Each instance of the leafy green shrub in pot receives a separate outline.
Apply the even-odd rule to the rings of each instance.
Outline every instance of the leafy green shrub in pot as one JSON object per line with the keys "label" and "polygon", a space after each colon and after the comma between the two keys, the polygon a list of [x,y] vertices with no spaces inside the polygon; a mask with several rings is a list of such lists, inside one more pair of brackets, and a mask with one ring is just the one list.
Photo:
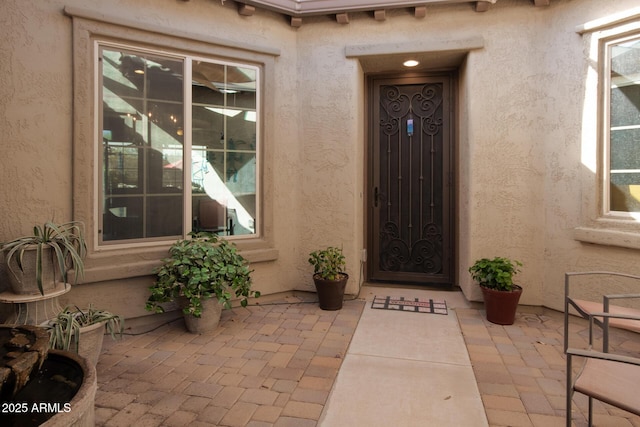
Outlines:
{"label": "leafy green shrub in pot", "polygon": [[341,248],[333,247],[330,246],[325,249],[315,251],[310,253],[308,261],[314,268],[313,280],[316,288],[320,308],[324,310],[338,310],[342,308],[346,285],[349,277],[345,270],[346,261]]}
{"label": "leafy green shrub in pot", "polygon": [[318,276],[323,279],[330,280],[338,280],[346,274],[344,271],[345,270],[346,262],[341,248],[333,247],[328,247],[325,249],[311,252],[308,261],[314,268],[314,276]]}
{"label": "leafy green shrub in pot", "polygon": [[234,244],[211,233],[205,232],[192,232],[189,239],[180,240],[173,244],[169,250],[170,255],[156,271],[157,279],[154,285],[149,288],[151,292],[144,308],[161,314],[164,310],[161,304],[183,296],[188,301],[182,313],[200,318],[202,314],[202,301],[215,296],[226,309],[231,307],[230,301],[234,296],[241,299],[241,306],[246,306],[250,297],[260,297],[260,292],[251,289],[251,271],[245,258],[239,254]]}
{"label": "leafy green shrub in pot", "polygon": [[478,260],[469,268],[472,278],[478,282],[480,286],[484,301],[487,320],[493,323],[501,325],[512,325],[515,321],[516,313],[522,291],[521,287],[513,282],[513,276],[519,272],[522,264],[518,261],[502,257],[496,257],[492,259],[484,258]]}
{"label": "leafy green shrub in pot", "polygon": [[513,276],[519,272],[522,263],[518,261],[503,257],[496,257],[492,259],[484,258],[478,260],[469,268],[472,278],[482,286],[486,288],[504,291],[512,291],[514,288]]}

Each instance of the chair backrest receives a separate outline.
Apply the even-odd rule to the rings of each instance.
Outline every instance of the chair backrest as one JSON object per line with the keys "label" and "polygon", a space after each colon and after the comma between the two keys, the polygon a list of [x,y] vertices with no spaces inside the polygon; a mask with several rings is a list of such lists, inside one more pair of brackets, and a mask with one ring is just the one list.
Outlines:
{"label": "chair backrest", "polygon": [[215,200],[209,199],[204,199],[199,201],[199,217],[200,227],[204,229],[211,229],[219,227],[224,227],[225,221],[225,207]]}

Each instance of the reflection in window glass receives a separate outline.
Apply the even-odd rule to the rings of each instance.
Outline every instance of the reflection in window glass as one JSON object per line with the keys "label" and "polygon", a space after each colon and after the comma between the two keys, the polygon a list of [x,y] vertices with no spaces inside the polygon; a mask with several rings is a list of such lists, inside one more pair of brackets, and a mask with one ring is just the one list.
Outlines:
{"label": "reflection in window glass", "polygon": [[613,44],[610,48],[611,61],[610,88],[610,211],[640,212],[640,39],[636,39]]}
{"label": "reflection in window glass", "polygon": [[198,190],[193,192],[192,204],[195,225],[198,229],[236,235],[255,233],[256,195],[256,69],[200,61],[193,63],[192,97],[193,103],[192,181]]}
{"label": "reflection in window glass", "polygon": [[[100,178],[101,244],[155,238],[180,238],[193,229],[210,231],[227,235],[256,234],[257,82],[257,69],[186,57],[171,57],[103,46],[100,55],[101,79],[101,155],[102,173]],[[191,184],[185,187],[184,162],[191,164]],[[191,89],[191,105],[185,105],[183,93]],[[185,65],[191,61],[192,76],[184,76]],[[185,111],[190,115],[191,128],[185,128]],[[184,217],[187,199],[191,201],[191,211]]]}

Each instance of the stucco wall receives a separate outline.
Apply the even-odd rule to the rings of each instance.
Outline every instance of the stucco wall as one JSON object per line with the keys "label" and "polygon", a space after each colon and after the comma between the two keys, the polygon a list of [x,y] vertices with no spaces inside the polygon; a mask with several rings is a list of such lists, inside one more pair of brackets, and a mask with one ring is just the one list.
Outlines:
{"label": "stucco wall", "polygon": [[[390,11],[381,23],[366,13],[350,14],[350,24],[338,25],[332,16],[305,18],[300,29],[290,27],[285,17],[258,9],[250,18],[238,15],[233,2],[156,0],[62,1],[4,0],[0,28],[3,45],[0,68],[5,78],[0,86],[0,127],[3,137],[0,176],[1,205],[0,241],[28,233],[33,224],[52,218],[61,221],[73,219],[73,69],[71,18],[62,13],[64,6],[74,6],[158,27],[279,49],[270,78],[271,107],[265,117],[268,156],[264,185],[270,189],[269,207],[276,260],[253,263],[255,287],[268,294],[294,289],[313,290],[306,254],[323,245],[343,246],[352,278],[347,292],[356,293],[361,276],[360,259],[365,243],[365,174],[365,77],[359,59],[345,57],[346,46],[437,41],[482,37],[485,48],[470,51],[458,68],[457,155],[457,282],[470,300],[481,298],[466,269],[477,257],[507,256],[521,260],[525,265],[517,280],[525,289],[521,303],[561,308],[562,274],[568,270],[609,269],[640,274],[637,249],[582,243],[575,239],[575,228],[583,225],[594,203],[596,177],[583,163],[596,136],[586,134],[584,123],[596,117],[583,117],[585,100],[592,98],[596,88],[586,82],[587,68],[585,38],[574,30],[583,23],[637,6],[635,0],[598,1],[552,0],[549,7],[533,7],[532,2],[500,0],[485,13],[476,13],[471,4],[428,7],[427,17],[418,20],[407,10]],[[110,310],[120,306],[127,317],[142,316],[145,287],[153,278],[135,273],[136,279],[115,281],[97,271],[92,278],[101,285],[83,284],[67,296],[69,301],[84,303],[96,294]],[[135,306],[114,297],[126,289],[135,294]]]}
{"label": "stucco wall", "polygon": [[[360,148],[354,138],[344,134],[345,128],[332,120],[334,112],[351,119],[350,111],[356,108],[364,87],[346,85],[352,74],[358,72],[352,60],[338,61],[347,45],[381,45],[397,43],[405,46],[414,39],[416,46],[423,46],[425,40],[442,41],[482,37],[486,48],[470,51],[459,73],[459,110],[457,162],[458,174],[458,281],[469,298],[476,299],[480,296],[465,270],[476,257],[502,255],[522,260],[527,265],[519,280],[527,289],[522,302],[529,304],[541,304],[544,245],[544,146],[541,142],[540,129],[543,121],[547,87],[540,83],[548,78],[539,65],[548,46],[538,42],[538,34],[544,25],[544,16],[551,16],[551,11],[532,7],[528,4],[517,5],[511,4],[507,7],[496,6],[487,14],[477,14],[469,4],[429,9],[425,19],[416,19],[407,11],[397,11],[384,22],[376,21],[366,14],[355,15],[347,26],[337,26],[327,18],[317,18],[313,25],[304,25],[298,32],[298,47],[301,57],[314,56],[299,62],[300,74],[306,81],[300,88],[301,98],[314,101],[321,90],[323,102],[308,108],[303,129],[311,119],[314,131],[323,123],[332,123],[330,131],[324,130],[326,144],[333,142],[338,153],[349,147],[357,158]],[[325,189],[332,194],[343,193],[345,197],[358,197],[349,186],[344,184],[339,187],[333,185]],[[326,181],[314,175],[306,182],[305,193],[317,182]],[[342,180],[346,184],[351,177],[344,170]],[[308,147],[311,158],[316,154],[316,147]],[[311,137],[306,144],[317,143]],[[329,65],[321,66],[324,57]]]}
{"label": "stucco wall", "polygon": [[[351,163],[341,156],[349,149],[348,157],[359,158],[361,147],[355,134],[346,134],[348,124],[334,121],[339,116],[351,120],[363,97],[364,85],[348,85],[354,73],[360,72],[351,59],[340,59],[346,46],[406,45],[414,40],[417,54],[426,41],[446,41],[480,36],[484,39],[485,48],[471,51],[459,68],[458,134],[458,225],[457,248],[458,282],[469,299],[481,299],[478,288],[471,281],[466,268],[478,257],[508,256],[523,261],[524,267],[517,280],[526,290],[520,303],[562,308],[563,272],[599,269],[638,273],[636,249],[582,243],[576,239],[574,229],[585,224],[585,210],[595,210],[593,203],[586,205],[585,198],[596,198],[595,177],[582,163],[585,156],[595,158],[595,134],[585,134],[583,122],[595,123],[598,117],[584,116],[585,99],[594,97],[597,87],[585,81],[590,58],[585,57],[585,39],[575,31],[578,26],[595,19],[634,8],[634,1],[598,2],[552,1],[550,7],[533,7],[530,2],[500,1],[486,13],[477,14],[469,4],[429,8],[425,19],[415,19],[409,11],[393,11],[383,23],[373,20],[369,14],[351,14],[349,25],[339,26],[329,17],[318,17],[298,29],[298,38],[301,111],[303,115],[304,159],[313,160],[322,149],[335,153],[330,165],[343,164],[350,166],[329,177],[319,168],[307,169],[302,201],[311,216],[317,215],[310,202],[319,193],[327,201],[333,196],[354,201],[361,196],[349,183]],[[327,233],[309,230],[309,246],[328,239]],[[344,242],[353,258],[358,259],[359,241],[348,241],[345,236]],[[336,224],[345,220],[346,229],[352,226],[340,212],[341,203],[333,202]],[[343,182],[341,186],[324,186],[326,182]],[[322,183],[319,192],[312,192],[315,183]],[[308,222],[311,229],[322,220]],[[340,226],[328,232],[339,235]],[[599,291],[593,288],[590,292],[594,297]]]}
{"label": "stucco wall", "polygon": [[[185,33],[208,40],[221,40],[228,45],[255,46],[279,53],[266,81],[270,98],[264,103],[270,107],[265,112],[265,158],[278,160],[265,162],[262,186],[271,192],[265,204],[269,206],[267,231],[272,237],[276,258],[259,254],[251,256],[252,260],[273,259],[254,263],[254,286],[266,295],[300,287],[301,275],[296,271],[307,259],[298,249],[298,225],[293,212],[300,190],[301,170],[297,165],[298,131],[296,88],[296,31],[279,15],[264,11],[254,17],[240,16],[234,3],[203,0],[181,2],[172,0],[152,1],[69,1],[8,1],[2,3],[2,22],[3,52],[0,67],[7,78],[0,87],[0,127],[4,136],[5,155],[1,157],[1,181],[13,183],[0,189],[3,220],[0,224],[0,242],[29,233],[33,225],[48,220],[64,221],[75,219],[89,220],[78,206],[92,199],[90,190],[77,191],[78,185],[74,181],[74,129],[78,129],[78,123],[74,123],[73,52],[72,18],[64,13],[64,7],[90,11],[98,17],[118,18],[144,27],[162,29],[169,33]],[[148,287],[152,282],[151,270],[166,253],[166,248],[136,250],[124,249],[118,253],[92,253],[87,259],[85,280],[62,299],[62,303],[86,304],[92,302],[118,312],[130,318],[147,315],[143,303]],[[90,151],[84,151],[83,140],[79,145],[75,134],[76,181],[90,180],[92,175],[82,166],[94,160]],[[85,101],[79,115],[87,135],[91,134],[91,101]],[[133,297],[124,301],[121,297],[128,290]],[[90,99],[83,90],[77,97]],[[88,60],[80,55],[79,60]]]}
{"label": "stucco wall", "polygon": [[[348,271],[351,277],[347,292],[356,293],[359,274],[360,251],[363,247],[363,181],[364,177],[363,156],[363,84],[358,61],[346,60],[344,54],[344,42],[348,39],[349,29],[328,20],[303,26],[297,32],[298,76],[297,98],[299,107],[300,129],[298,167],[301,171],[302,181],[301,192],[296,211],[299,217],[304,219],[300,224],[301,252],[306,254],[319,247],[332,246],[342,247],[348,262]],[[308,270],[306,266],[302,266],[305,276]],[[306,288],[313,289],[310,283]]]}
{"label": "stucco wall", "polygon": [[[542,279],[543,305],[562,310],[563,272],[601,270],[640,274],[639,252],[637,242],[639,229],[637,221],[601,221],[599,197],[601,190],[596,173],[600,140],[598,136],[599,109],[598,76],[601,64],[597,63],[597,43],[589,33],[577,33],[578,27],[615,16],[631,16],[634,11],[638,21],[637,2],[627,1],[602,2],[588,1],[577,6],[570,2],[562,2],[553,8],[553,34],[545,34],[546,43],[563,47],[557,52],[545,52],[544,63],[546,75],[554,80],[554,90],[549,91],[550,100],[545,109],[545,115],[558,118],[545,127],[545,261]],[[598,280],[583,289],[585,297],[597,298],[603,286],[610,293],[638,292],[638,283],[627,281],[610,282]],[[596,228],[605,233],[614,230],[615,238],[585,240],[578,230]]]}
{"label": "stucco wall", "polygon": [[70,43],[71,29],[63,16],[59,5],[9,1],[3,2],[1,23],[3,54],[0,58],[0,68],[4,77],[0,86],[0,119],[4,154],[2,158],[2,186],[0,196],[2,203],[2,240],[28,233],[34,223],[42,222],[42,218],[69,219],[71,214],[71,108],[71,58]]}

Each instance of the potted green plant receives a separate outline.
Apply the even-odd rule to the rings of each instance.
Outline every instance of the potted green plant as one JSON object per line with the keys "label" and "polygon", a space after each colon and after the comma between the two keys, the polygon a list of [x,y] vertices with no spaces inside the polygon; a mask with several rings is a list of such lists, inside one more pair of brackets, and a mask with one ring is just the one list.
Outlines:
{"label": "potted green plant", "polygon": [[483,258],[476,261],[469,269],[472,277],[480,286],[484,297],[487,320],[493,323],[504,325],[509,325],[514,323],[518,303],[522,292],[522,288],[513,282],[513,276],[517,274],[520,270],[522,263],[518,261],[502,257],[496,257],[492,259]]}
{"label": "potted green plant", "polygon": [[53,290],[58,282],[67,283],[69,270],[75,271],[75,280],[82,276],[84,269],[83,259],[86,254],[86,244],[83,234],[83,225],[79,222],[73,221],[61,224],[50,222],[34,226],[33,235],[20,237],[2,244],[9,282],[14,293],[21,294],[45,295],[45,291]]}
{"label": "potted green plant", "polygon": [[[156,270],[157,280],[150,289],[151,293],[146,303],[146,310],[164,313],[163,303],[176,300],[181,307],[187,328],[190,332],[201,333],[213,330],[217,327],[223,307],[230,308],[232,296],[241,298],[240,302],[243,307],[247,305],[249,297],[260,297],[260,292],[251,289],[251,271],[245,258],[239,254],[234,244],[209,232],[191,232],[191,238],[180,240],[173,244],[169,250],[170,256],[162,261],[162,265]],[[207,317],[202,319],[203,314]]]}
{"label": "potted green plant", "polygon": [[124,328],[124,321],[120,316],[105,310],[96,309],[90,305],[88,309],[83,310],[75,306],[75,308],[67,307],[53,319],[43,324],[50,332],[49,348],[58,350],[73,351],[86,358],[95,366],[98,360],[102,347],[105,329],[113,339],[121,338]]}
{"label": "potted green plant", "polygon": [[345,271],[346,262],[341,248],[333,247],[330,246],[325,249],[314,251],[310,253],[308,261],[314,268],[313,278],[316,288],[318,296],[320,308],[324,310],[340,310],[342,307],[346,285],[349,277]]}

